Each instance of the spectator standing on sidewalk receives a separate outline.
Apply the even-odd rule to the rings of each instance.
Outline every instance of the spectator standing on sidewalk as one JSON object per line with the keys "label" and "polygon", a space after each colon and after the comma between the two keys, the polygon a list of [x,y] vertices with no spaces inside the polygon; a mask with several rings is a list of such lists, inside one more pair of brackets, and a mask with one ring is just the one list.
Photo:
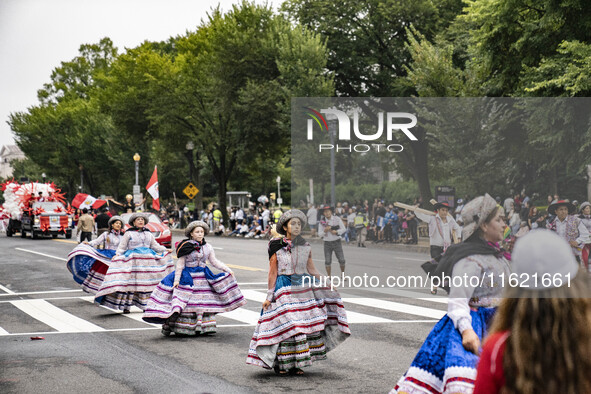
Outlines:
{"label": "spectator standing on sidewalk", "polygon": [[278,223],[279,219],[283,213],[281,209],[278,206],[273,213],[273,215],[274,223]]}
{"label": "spectator standing on sidewalk", "polygon": [[318,211],[315,206],[314,204],[310,204],[308,210],[306,214],[308,222],[311,232],[311,237],[316,237],[318,219],[317,221],[318,214]]}
{"label": "spectator standing on sidewalk", "polygon": [[77,231],[80,235],[80,239],[79,244],[86,240],[90,242],[92,239],[92,232],[94,232],[95,225],[95,221],[93,217],[88,214],[88,209],[84,208],[80,217],[78,221]]}
{"label": "spectator standing on sidewalk", "polygon": [[410,210],[406,216],[406,220],[408,225],[408,231],[410,238],[409,244],[418,244],[418,238],[417,229],[418,225],[416,216],[414,212],[411,211]]}
{"label": "spectator standing on sidewalk", "polygon": [[347,217],[347,224],[349,240],[354,241],[357,237],[355,225],[356,211],[356,207],[352,206],[349,210]]}
{"label": "spectator standing on sidewalk", "polygon": [[415,215],[421,220],[429,224],[430,251],[431,258],[438,261],[441,256],[452,243],[453,241],[453,231],[459,240],[461,236],[461,231],[459,226],[455,220],[449,214],[449,206],[446,202],[434,204],[438,214],[434,216],[429,215],[419,212],[415,212]]}
{"label": "spectator standing on sidewalk", "polygon": [[267,228],[270,220],[270,213],[269,209],[265,206],[263,206],[261,215],[263,223],[263,231],[266,231]]}
{"label": "spectator standing on sidewalk", "polygon": [[101,210],[101,214],[97,215],[96,219],[95,219],[97,230],[97,237],[98,237],[109,229],[109,221],[111,217],[108,214],[108,208],[104,208]]}
{"label": "spectator standing on sidewalk", "polygon": [[325,265],[328,276],[331,276],[332,253],[334,252],[339,262],[342,275],[345,271],[345,259],[340,238],[343,233],[345,233],[346,229],[341,219],[335,215],[333,215],[333,208],[330,206],[325,206],[321,209],[323,210],[324,220],[321,220],[318,231],[319,237],[323,238],[324,244]]}
{"label": "spectator standing on sidewalk", "polygon": [[354,221],[355,231],[356,229],[358,247],[366,247],[364,243],[366,239],[367,235],[367,226],[369,222],[365,210],[362,208],[356,215]]}
{"label": "spectator standing on sidewalk", "polygon": [[388,243],[392,243],[392,236],[393,222],[395,214],[394,214],[392,205],[388,205],[384,218],[385,223],[384,232],[384,241]]}

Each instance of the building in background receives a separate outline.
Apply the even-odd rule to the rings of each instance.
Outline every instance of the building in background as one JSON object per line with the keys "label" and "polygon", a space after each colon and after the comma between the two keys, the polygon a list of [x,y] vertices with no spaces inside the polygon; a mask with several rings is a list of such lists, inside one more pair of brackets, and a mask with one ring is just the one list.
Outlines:
{"label": "building in background", "polygon": [[4,179],[13,177],[13,168],[10,163],[15,160],[21,160],[25,159],[24,153],[19,149],[17,145],[4,145],[0,150],[0,179]]}

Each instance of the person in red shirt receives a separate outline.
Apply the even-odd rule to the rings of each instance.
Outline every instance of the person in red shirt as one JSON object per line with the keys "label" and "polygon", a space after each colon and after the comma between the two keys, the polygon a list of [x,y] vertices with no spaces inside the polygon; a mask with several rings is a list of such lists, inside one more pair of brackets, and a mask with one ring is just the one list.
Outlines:
{"label": "person in red shirt", "polygon": [[477,370],[474,394],[513,393],[525,394],[544,393],[591,393],[591,305],[589,276],[577,263],[568,244],[556,234],[547,230],[534,230],[517,241],[512,258],[513,276],[519,279],[519,287],[508,288],[494,318],[489,336],[484,344]]}

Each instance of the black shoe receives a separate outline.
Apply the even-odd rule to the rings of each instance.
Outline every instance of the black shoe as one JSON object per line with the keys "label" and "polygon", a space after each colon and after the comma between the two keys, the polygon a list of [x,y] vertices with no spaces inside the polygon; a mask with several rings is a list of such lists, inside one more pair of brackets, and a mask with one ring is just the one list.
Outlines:
{"label": "black shoe", "polygon": [[361,247],[366,248],[365,244],[362,244]]}
{"label": "black shoe", "polygon": [[123,314],[130,314],[130,310],[128,309],[124,309],[123,312]]}

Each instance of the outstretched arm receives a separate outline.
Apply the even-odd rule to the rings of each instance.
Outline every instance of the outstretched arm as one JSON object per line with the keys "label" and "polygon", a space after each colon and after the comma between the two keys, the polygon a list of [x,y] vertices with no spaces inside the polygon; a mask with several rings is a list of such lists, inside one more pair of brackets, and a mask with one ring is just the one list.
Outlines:
{"label": "outstretched arm", "polygon": [[96,248],[99,245],[104,242],[105,242],[108,232],[105,231],[97,238],[96,239],[89,242],[88,241],[84,241],[84,243]]}
{"label": "outstretched arm", "polygon": [[109,201],[119,206],[123,207],[125,205],[123,204],[122,204],[113,199],[107,199],[107,202],[109,202]]}
{"label": "outstretched arm", "polygon": [[179,285],[182,272],[185,266],[185,256],[178,258],[175,268],[175,274],[173,287],[175,288]]}
{"label": "outstretched arm", "polygon": [[215,253],[212,246],[211,246],[210,251],[208,258],[209,263],[210,262],[212,266],[224,272],[226,272],[232,275],[234,274],[232,270],[225,264],[216,258]]}

